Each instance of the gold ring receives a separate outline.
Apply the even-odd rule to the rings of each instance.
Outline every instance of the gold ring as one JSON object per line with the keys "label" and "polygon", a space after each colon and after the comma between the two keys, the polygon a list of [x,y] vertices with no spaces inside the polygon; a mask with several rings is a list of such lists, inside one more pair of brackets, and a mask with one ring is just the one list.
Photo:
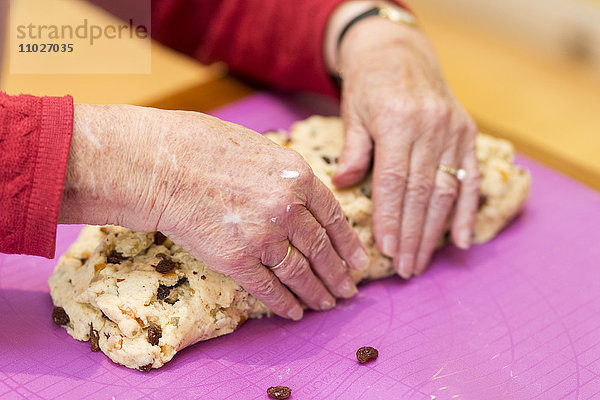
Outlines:
{"label": "gold ring", "polygon": [[274,266],[267,266],[270,270],[274,270],[280,267],[284,264],[291,254],[292,248],[291,243],[290,245],[289,243],[287,252],[286,254],[282,261],[277,264]]}
{"label": "gold ring", "polygon": [[463,169],[459,169],[444,165],[438,165],[438,170],[442,171],[454,176],[458,181],[462,181],[466,176],[466,171]]}

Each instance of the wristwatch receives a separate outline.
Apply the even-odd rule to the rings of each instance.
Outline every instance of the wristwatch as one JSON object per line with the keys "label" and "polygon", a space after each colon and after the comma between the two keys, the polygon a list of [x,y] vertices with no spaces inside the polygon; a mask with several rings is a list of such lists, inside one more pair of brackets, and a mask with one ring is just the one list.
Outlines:
{"label": "wristwatch", "polygon": [[347,23],[345,27],[342,30],[337,41],[337,49],[339,50],[342,40],[345,35],[352,26],[359,21],[368,17],[375,16],[381,17],[398,24],[402,24],[413,27],[417,27],[417,22],[415,17],[410,12],[403,8],[389,3],[382,3],[377,6],[370,9],[360,14]]}
{"label": "wristwatch", "polygon": [[[406,9],[396,5],[382,2],[376,6],[360,14],[347,23],[341,31],[338,38],[336,46],[336,51],[339,52],[342,40],[350,28],[359,21],[368,17],[377,16],[384,18],[394,23],[401,24],[415,28],[418,27],[417,21],[413,14]],[[343,71],[338,69],[337,75],[331,74],[331,77],[338,87],[341,87],[343,76]]]}

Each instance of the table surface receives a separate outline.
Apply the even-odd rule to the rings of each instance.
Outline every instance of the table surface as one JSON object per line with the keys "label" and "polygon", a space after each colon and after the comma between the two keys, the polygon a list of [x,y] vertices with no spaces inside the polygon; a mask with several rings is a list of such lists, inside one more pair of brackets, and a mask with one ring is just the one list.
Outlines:
{"label": "table surface", "polygon": [[[233,334],[186,348],[164,367],[146,374],[113,364],[104,354],[90,352],[88,343],[74,341],[64,329],[53,325],[50,317],[52,306],[46,281],[57,261],[31,257],[0,255],[0,398],[150,398],[160,399],[177,398],[266,398],[266,388],[280,384],[293,388],[293,399],[400,399],[521,399],[544,398],[592,399],[600,396],[600,264],[600,194],[521,156],[517,161],[531,170],[533,177],[531,199],[522,215],[493,241],[464,252],[448,246],[437,253],[428,273],[407,283],[395,277],[365,284],[356,297],[327,312],[308,312],[301,322],[289,322],[277,317],[249,321]],[[336,113],[335,105],[314,97],[288,97],[262,93],[215,112],[220,117],[263,131],[287,126],[314,113]],[[78,226],[61,226],[58,233],[57,254],[63,253],[79,232]],[[380,356],[374,363],[359,365],[355,358],[356,349],[367,344],[378,348]]]}

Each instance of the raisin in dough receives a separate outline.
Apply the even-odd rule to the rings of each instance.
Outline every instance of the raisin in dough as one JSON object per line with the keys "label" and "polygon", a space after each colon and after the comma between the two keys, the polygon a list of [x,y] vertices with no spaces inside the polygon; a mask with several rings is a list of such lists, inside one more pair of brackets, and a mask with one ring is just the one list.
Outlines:
{"label": "raisin in dough", "polygon": [[[112,226],[101,227],[87,226],[82,231],[78,239],[61,258],[49,281],[53,303],[64,309],[70,320],[64,327],[73,338],[83,341],[90,340],[90,333],[97,334],[99,348],[112,360],[127,367],[146,371],[164,365],[180,350],[195,343],[232,332],[248,318],[258,318],[268,314],[269,310],[228,277],[210,270],[206,265],[160,234],[135,232],[124,228]],[[481,188],[483,200],[478,214],[474,238],[478,243],[489,240],[519,212],[527,197],[530,179],[527,172],[513,165],[513,149],[509,143],[480,134],[477,140],[477,155],[480,160],[483,177]],[[330,178],[335,169],[343,138],[342,124],[338,118],[313,117],[294,125],[289,139],[281,133],[267,135],[272,139],[302,153],[322,181],[332,188]],[[390,259],[380,254],[376,248],[371,231],[372,203],[370,197],[370,178],[350,190],[333,190],[351,224],[367,246],[371,260],[369,269],[363,273],[352,271],[354,281],[382,278],[393,274]]]}

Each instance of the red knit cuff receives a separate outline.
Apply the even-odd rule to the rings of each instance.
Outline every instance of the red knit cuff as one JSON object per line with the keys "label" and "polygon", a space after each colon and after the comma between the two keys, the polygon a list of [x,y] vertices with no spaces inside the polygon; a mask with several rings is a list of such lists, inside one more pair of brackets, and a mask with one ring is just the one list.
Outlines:
{"label": "red knit cuff", "polygon": [[62,98],[47,97],[41,98],[41,120],[38,144],[38,149],[34,167],[32,184],[23,236],[23,249],[29,254],[51,258],[55,255],[56,232],[62,194],[63,190],[73,128],[73,100],[70,95]]}

